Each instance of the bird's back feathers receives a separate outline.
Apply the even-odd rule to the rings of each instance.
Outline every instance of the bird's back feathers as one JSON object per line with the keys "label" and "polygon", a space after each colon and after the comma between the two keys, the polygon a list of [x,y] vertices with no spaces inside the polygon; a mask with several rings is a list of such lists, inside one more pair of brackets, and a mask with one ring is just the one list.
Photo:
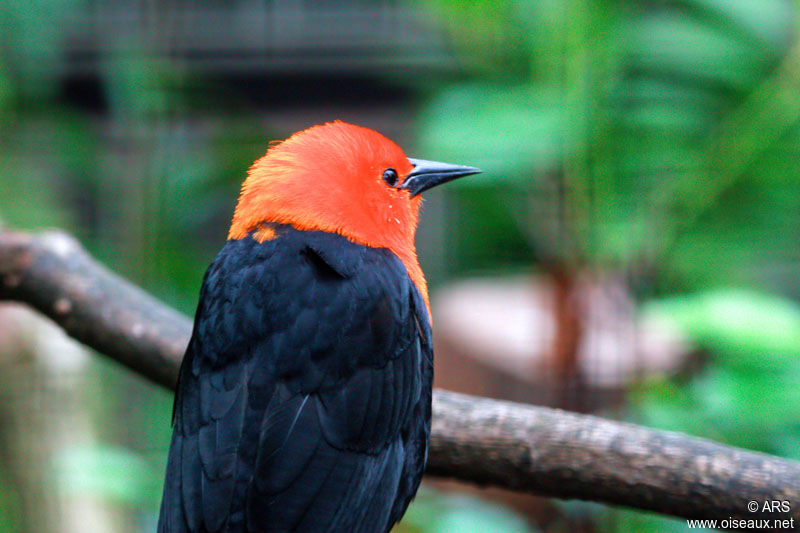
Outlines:
{"label": "bird's back feathers", "polygon": [[182,366],[174,416],[175,429],[170,451],[159,532],[210,531],[293,531],[385,532],[400,518],[418,486],[424,465],[430,426],[430,391],[432,376],[431,328],[424,300],[399,258],[389,250],[354,243],[340,235],[318,231],[302,231],[287,225],[267,224],[275,236],[260,243],[250,236],[228,242],[209,269],[204,280],[193,335]]}

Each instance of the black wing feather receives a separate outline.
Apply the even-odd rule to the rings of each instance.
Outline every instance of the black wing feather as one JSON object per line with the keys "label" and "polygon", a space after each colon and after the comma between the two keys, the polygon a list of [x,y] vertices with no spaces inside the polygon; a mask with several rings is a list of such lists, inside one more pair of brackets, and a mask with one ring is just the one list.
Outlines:
{"label": "black wing feather", "polygon": [[158,531],[295,531],[368,532],[387,531],[402,514],[421,480],[429,433],[431,366],[430,329],[423,301],[400,261],[388,251],[356,245],[339,236],[275,225],[279,238],[260,244],[250,238],[228,242],[205,276],[192,339],[182,367],[174,415],[175,429],[170,451]]}

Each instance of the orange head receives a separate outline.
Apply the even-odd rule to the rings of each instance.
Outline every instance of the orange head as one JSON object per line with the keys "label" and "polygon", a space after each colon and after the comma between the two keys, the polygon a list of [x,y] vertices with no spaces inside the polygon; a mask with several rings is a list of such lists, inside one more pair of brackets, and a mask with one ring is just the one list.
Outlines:
{"label": "orange head", "polygon": [[437,184],[480,171],[473,168],[409,159],[398,145],[375,131],[338,121],[305,129],[282,142],[271,146],[265,155],[253,164],[243,185],[228,237],[232,239],[241,239],[262,222],[288,223],[301,230],[319,230],[341,234],[352,241],[369,246],[389,249],[403,261],[411,277],[427,300],[425,281],[417,261],[414,243],[420,200],[419,193]]}

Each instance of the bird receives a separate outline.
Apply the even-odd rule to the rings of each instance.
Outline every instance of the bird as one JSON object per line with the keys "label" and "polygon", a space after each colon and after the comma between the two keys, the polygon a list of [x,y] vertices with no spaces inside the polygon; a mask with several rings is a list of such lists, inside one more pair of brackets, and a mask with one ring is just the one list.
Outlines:
{"label": "bird", "polygon": [[180,369],[173,411],[173,426],[158,524],[158,532],[321,532],[372,533],[388,531],[403,515],[420,484],[427,456],[430,432],[433,367],[432,320],[425,277],[417,259],[414,241],[423,191],[451,180],[480,172],[477,168],[409,158],[397,144],[374,130],[337,120],[299,131],[280,143],[271,143],[265,155],[253,163],[243,183],[226,242],[209,267],[202,282],[192,335]]}

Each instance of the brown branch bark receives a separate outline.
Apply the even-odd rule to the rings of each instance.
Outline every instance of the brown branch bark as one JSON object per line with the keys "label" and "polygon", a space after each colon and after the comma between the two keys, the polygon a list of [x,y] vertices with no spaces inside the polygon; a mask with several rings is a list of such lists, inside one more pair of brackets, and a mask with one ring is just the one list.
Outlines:
{"label": "brown branch bark", "polygon": [[[790,501],[790,512],[774,514],[771,518],[800,520],[800,463],[718,444],[710,441],[562,411],[468,396],[439,390],[434,393],[433,424],[428,474],[562,498],[573,498],[621,505],[683,517],[707,519],[746,518],[769,518],[768,513],[748,511],[749,502]],[[0,299],[26,302],[61,325],[68,334],[161,385],[174,387],[178,366],[191,331],[191,321],[96,263],[73,238],[59,232],[34,236],[17,233],[0,233]]]}
{"label": "brown branch bark", "polygon": [[180,363],[191,333],[192,323],[187,317],[168,307],[128,281],[112,273],[91,258],[73,237],[60,232],[50,232],[35,236],[18,233],[0,233],[0,299],[25,302],[56,322],[72,337],[131,368],[136,372],[166,387],[174,388]]}

